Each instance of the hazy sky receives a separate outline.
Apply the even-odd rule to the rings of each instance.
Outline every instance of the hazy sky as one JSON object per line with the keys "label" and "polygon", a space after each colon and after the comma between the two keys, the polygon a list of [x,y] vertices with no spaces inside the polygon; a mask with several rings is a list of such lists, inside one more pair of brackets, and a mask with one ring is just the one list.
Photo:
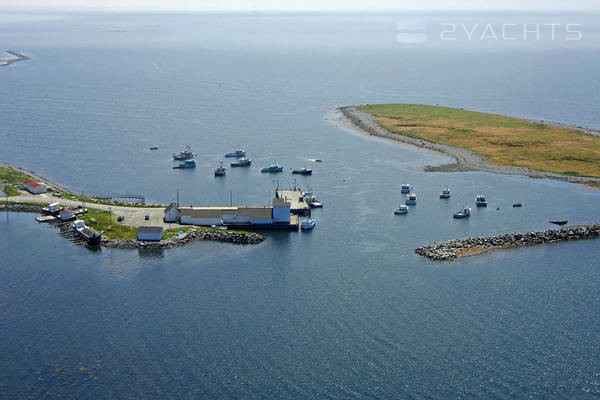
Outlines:
{"label": "hazy sky", "polygon": [[439,9],[450,10],[454,9],[501,10],[600,10],[600,0],[424,0],[275,0],[0,0],[0,7],[20,9],[57,9],[62,10],[71,9],[132,10],[163,11],[167,10],[180,11],[184,10],[193,11],[228,10],[252,11],[293,10],[375,10],[432,10]]}

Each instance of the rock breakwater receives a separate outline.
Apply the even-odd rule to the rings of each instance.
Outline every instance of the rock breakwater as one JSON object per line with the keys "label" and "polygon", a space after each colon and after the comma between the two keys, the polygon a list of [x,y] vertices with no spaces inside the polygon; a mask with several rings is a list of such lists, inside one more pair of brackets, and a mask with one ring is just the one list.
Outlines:
{"label": "rock breakwater", "polygon": [[117,239],[103,238],[100,245],[111,248],[128,248],[167,249],[183,245],[193,240],[206,240],[219,241],[240,244],[258,244],[266,239],[261,235],[254,233],[249,233],[229,231],[210,231],[190,229],[187,233],[163,240],[159,241],[142,241],[122,239]]}
{"label": "rock breakwater", "polygon": [[525,246],[569,240],[596,238],[600,237],[600,224],[589,224],[559,228],[550,230],[525,233],[512,233],[494,236],[475,238],[464,238],[445,241],[423,246],[415,249],[415,253],[436,261],[451,261],[463,256],[471,255],[495,249],[513,247]]}
{"label": "rock breakwater", "polygon": [[42,205],[23,203],[10,203],[6,204],[0,204],[0,211],[7,211],[28,212],[33,212],[40,213],[42,210]]}

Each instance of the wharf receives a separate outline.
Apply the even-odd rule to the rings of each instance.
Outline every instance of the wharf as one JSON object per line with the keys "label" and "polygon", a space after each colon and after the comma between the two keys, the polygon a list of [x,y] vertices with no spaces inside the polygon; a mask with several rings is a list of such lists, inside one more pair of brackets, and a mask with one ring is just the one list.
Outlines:
{"label": "wharf", "polygon": [[37,221],[41,223],[44,222],[52,222],[56,220],[57,219],[55,216],[51,215],[47,215],[43,216],[39,216],[35,218],[36,220]]}
{"label": "wharf", "polygon": [[281,198],[290,203],[290,213],[297,215],[310,215],[310,208],[309,204],[305,201],[303,192],[298,188],[286,190],[287,189],[276,189],[276,197]]}

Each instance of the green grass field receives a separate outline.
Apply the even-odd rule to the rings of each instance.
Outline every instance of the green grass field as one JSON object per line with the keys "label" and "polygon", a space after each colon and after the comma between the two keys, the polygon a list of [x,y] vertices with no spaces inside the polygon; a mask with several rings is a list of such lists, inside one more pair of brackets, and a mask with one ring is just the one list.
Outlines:
{"label": "green grass field", "polygon": [[88,208],[88,213],[80,215],[77,218],[85,221],[86,225],[102,233],[103,237],[114,239],[128,239],[137,240],[137,227],[124,225],[116,220],[116,216],[112,214],[112,221],[109,213],[94,209]]}
{"label": "green grass field", "polygon": [[6,167],[0,166],[0,182],[3,186],[3,192],[9,196],[16,196],[20,195],[20,191],[11,186],[20,184],[26,180],[31,179],[30,177],[22,173],[18,172]]}
{"label": "green grass field", "polygon": [[490,164],[506,166],[515,166],[573,176],[600,177],[600,137],[587,134],[577,130],[515,118],[460,109],[436,106],[401,104],[383,104],[357,107],[362,111],[371,114],[377,123],[391,132],[439,143],[472,150],[482,156],[484,160]]}

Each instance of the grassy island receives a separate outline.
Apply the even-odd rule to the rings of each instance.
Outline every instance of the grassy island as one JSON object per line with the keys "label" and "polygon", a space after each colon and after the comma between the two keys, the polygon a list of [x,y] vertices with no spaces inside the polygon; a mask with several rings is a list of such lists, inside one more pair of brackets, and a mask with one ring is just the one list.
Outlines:
{"label": "grassy island", "polygon": [[361,111],[371,115],[376,123],[393,133],[427,141],[466,149],[477,153],[488,163],[493,165],[523,167],[530,169],[555,173],[564,175],[596,178],[600,177],[600,136],[589,134],[577,129],[498,115],[438,106],[403,104],[383,104],[356,107]]}

